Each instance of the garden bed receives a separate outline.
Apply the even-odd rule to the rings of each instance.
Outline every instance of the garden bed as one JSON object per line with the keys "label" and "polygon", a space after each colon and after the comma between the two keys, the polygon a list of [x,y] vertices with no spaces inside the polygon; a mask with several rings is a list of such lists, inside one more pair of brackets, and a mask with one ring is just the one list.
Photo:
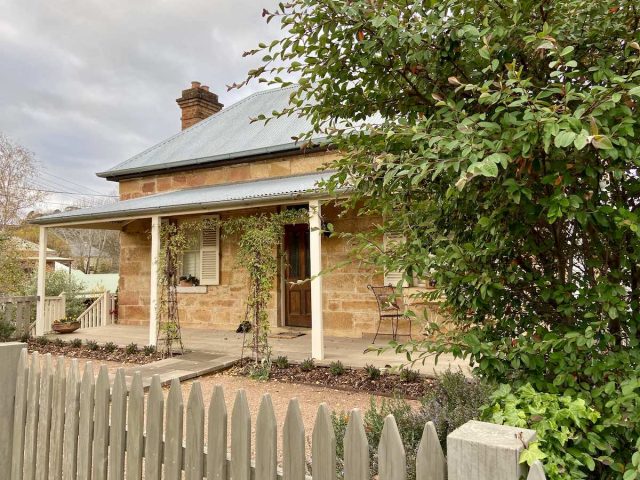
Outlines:
{"label": "garden bed", "polygon": [[[271,368],[269,381],[300,384],[364,393],[381,396],[395,397],[395,396],[407,399],[418,399],[424,396],[425,392],[433,385],[433,380],[424,377],[412,370],[406,370],[400,374],[381,371],[373,366],[362,369],[339,368],[332,367],[290,364],[286,366],[279,366],[274,363]],[[251,376],[251,366],[246,364],[242,366],[238,365],[230,369],[229,375]]]}
{"label": "garden bed", "polygon": [[83,343],[78,340],[73,340],[68,342],[58,338],[51,340],[45,337],[27,339],[28,349],[29,352],[37,351],[43,354],[50,353],[54,355],[59,355],[71,358],[80,358],[104,361],[138,364],[146,364],[162,359],[162,355],[155,350],[140,348],[133,344],[126,347],[120,347],[112,343],[100,344],[90,341]]}

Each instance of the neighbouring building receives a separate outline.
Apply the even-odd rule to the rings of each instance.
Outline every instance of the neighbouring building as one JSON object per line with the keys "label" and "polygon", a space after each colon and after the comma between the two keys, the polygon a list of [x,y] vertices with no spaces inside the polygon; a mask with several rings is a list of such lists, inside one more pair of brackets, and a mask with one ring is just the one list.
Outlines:
{"label": "neighbouring building", "polygon": [[[197,81],[176,100],[181,109],[182,131],[135,156],[97,175],[119,184],[120,199],[117,203],[41,217],[32,221],[41,226],[41,235],[46,236],[47,227],[106,228],[120,230],[119,324],[150,325],[150,340],[154,340],[154,309],[158,302],[154,256],[158,255],[159,229],[162,221],[214,216],[223,220],[234,216],[302,207],[310,208],[310,224],[319,226],[330,221],[337,232],[356,232],[368,229],[375,220],[339,210],[331,198],[316,185],[331,174],[324,168],[337,154],[325,147],[303,148],[291,138],[309,129],[310,125],[305,119],[291,116],[273,119],[267,123],[250,121],[260,114],[284,108],[288,104],[291,88],[268,90],[255,93],[228,107],[223,107],[216,95]],[[388,277],[356,262],[340,266],[350,255],[350,245],[342,238],[324,236],[321,231],[306,225],[287,226],[284,240],[284,254],[269,313],[272,326],[312,328],[314,356],[321,356],[323,335],[359,337],[374,334],[378,319],[376,300],[366,286],[395,282],[399,279],[390,272]],[[196,287],[180,287],[178,296],[181,326],[208,329],[234,329],[244,318],[247,289],[245,273],[235,263],[237,246],[232,238],[220,238],[220,231],[205,231],[193,240],[193,247],[184,253],[182,273],[196,276],[201,284]],[[307,283],[294,283],[321,270],[330,270],[327,274]]]}

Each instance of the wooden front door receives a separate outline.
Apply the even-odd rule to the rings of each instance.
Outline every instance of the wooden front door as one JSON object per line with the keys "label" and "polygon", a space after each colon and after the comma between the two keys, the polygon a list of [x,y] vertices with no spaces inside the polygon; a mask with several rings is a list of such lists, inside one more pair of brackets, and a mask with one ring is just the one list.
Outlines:
{"label": "wooden front door", "polygon": [[309,226],[305,224],[286,226],[284,243],[285,253],[285,267],[284,271],[285,285],[285,326],[311,327],[311,287],[309,282],[299,284],[294,282],[310,278],[310,246]]}

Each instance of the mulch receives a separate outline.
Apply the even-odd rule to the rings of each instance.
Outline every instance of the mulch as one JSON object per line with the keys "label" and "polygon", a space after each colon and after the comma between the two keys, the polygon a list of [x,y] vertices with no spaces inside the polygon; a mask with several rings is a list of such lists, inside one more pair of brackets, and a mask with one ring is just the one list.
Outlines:
{"label": "mulch", "polygon": [[[344,373],[338,375],[332,374],[328,367],[316,366],[311,371],[303,371],[299,365],[292,364],[285,368],[280,368],[272,364],[269,381],[314,386],[321,386],[334,389],[391,397],[398,397],[406,399],[418,399],[424,396],[433,384],[433,380],[422,376],[412,381],[405,381],[396,373],[383,372],[378,379],[370,379],[364,369],[346,369]],[[232,375],[244,376],[248,375],[247,365],[232,367],[228,373]]]}
{"label": "mulch", "polygon": [[147,354],[140,349],[137,353],[128,353],[125,348],[117,347],[115,349],[107,347],[103,344],[94,349],[89,348],[85,343],[80,347],[73,347],[70,342],[65,342],[60,339],[52,340],[44,344],[40,338],[36,339],[32,339],[27,340],[29,352],[37,351],[42,354],[50,353],[54,355],[64,356],[68,358],[79,358],[137,364],[146,364],[162,359],[162,355],[157,352]]}

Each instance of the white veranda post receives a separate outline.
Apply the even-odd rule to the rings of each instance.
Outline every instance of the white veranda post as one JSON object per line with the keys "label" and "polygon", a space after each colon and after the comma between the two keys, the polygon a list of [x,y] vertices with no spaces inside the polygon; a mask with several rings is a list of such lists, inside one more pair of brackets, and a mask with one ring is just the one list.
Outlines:
{"label": "white veranda post", "polygon": [[322,232],[321,215],[321,203],[317,200],[309,201],[310,246],[311,290],[311,308],[312,330],[312,358],[319,360],[324,360],[324,330],[323,321],[322,278],[320,274],[322,268],[321,255]]}
{"label": "white veranda post", "polygon": [[36,320],[36,325],[35,332],[36,336],[40,336],[50,329],[50,326],[45,325],[45,321],[46,269],[47,243],[47,227],[41,226],[39,232],[39,253],[37,279],[37,297]]}
{"label": "white veranda post", "polygon": [[159,305],[159,290],[158,286],[159,274],[160,236],[160,231],[161,221],[159,216],[151,216],[151,242],[150,289],[149,332],[149,345],[157,345],[157,317]]}

